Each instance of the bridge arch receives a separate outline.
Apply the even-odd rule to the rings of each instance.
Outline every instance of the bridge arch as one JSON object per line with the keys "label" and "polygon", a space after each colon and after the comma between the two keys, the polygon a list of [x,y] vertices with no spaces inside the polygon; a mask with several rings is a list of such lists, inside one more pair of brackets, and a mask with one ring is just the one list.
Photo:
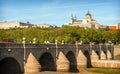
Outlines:
{"label": "bridge arch", "polygon": [[69,51],[66,55],[66,56],[70,63],[70,67],[69,71],[72,72],[78,72],[77,65],[77,61],[75,55],[72,51]]}
{"label": "bridge arch", "polygon": [[0,74],[22,74],[22,72],[20,66],[20,65],[17,60],[11,57],[7,57],[1,60],[0,61]]}
{"label": "bridge arch", "polygon": [[46,52],[42,54],[39,59],[39,63],[41,64],[41,70],[44,71],[55,71],[56,69],[56,67],[54,59],[52,55],[53,54],[51,54],[47,52]]}
{"label": "bridge arch", "polygon": [[84,51],[84,55],[86,56],[87,60],[87,67],[91,67],[91,57],[89,56],[91,56],[89,51],[85,50],[87,51]]}

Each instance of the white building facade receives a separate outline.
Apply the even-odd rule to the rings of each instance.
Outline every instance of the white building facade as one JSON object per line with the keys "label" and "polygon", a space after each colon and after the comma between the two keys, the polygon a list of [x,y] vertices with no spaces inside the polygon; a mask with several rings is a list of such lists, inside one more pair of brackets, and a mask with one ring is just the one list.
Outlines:
{"label": "white building facade", "polygon": [[86,17],[82,19],[84,20],[77,20],[77,18],[78,17],[74,16],[75,17],[71,16],[70,23],[65,24],[63,25],[76,26],[87,28],[93,28],[98,29],[100,26],[99,22],[98,24],[97,21],[93,19],[91,13],[90,15],[89,10],[85,16]]}
{"label": "white building facade", "polygon": [[36,24],[31,27],[35,27],[46,28],[52,28],[57,27],[55,25],[45,24]]}
{"label": "white building facade", "polygon": [[28,22],[27,23],[19,22],[0,22],[0,29],[4,29],[17,28],[27,28],[31,26],[33,25]]}

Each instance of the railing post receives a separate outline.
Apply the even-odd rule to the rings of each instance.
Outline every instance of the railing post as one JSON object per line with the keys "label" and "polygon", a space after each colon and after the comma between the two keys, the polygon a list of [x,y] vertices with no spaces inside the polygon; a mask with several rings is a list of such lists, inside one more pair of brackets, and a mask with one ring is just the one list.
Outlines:
{"label": "railing post", "polygon": [[112,58],[114,61],[114,44],[112,42],[111,47]]}
{"label": "railing post", "polygon": [[58,45],[57,40],[55,40],[55,44],[56,50],[56,60],[58,56]]}
{"label": "railing post", "polygon": [[76,58],[78,55],[78,51],[79,53],[78,48],[78,43],[77,40],[75,44],[76,46]]}
{"label": "railing post", "polygon": [[25,42],[26,44],[26,39],[27,38],[23,37],[23,42],[21,43],[23,43],[24,55],[23,53],[24,57],[24,64],[25,66],[26,56],[26,49]]}
{"label": "railing post", "polygon": [[33,38],[33,44],[37,43],[36,42],[36,38]]}
{"label": "railing post", "polygon": [[90,41],[90,45],[89,43],[90,47],[89,52],[91,56],[92,54],[92,43]]}
{"label": "railing post", "polygon": [[64,44],[64,40],[63,39],[61,44],[63,45]]}
{"label": "railing post", "polygon": [[107,48],[106,53],[106,57],[108,60],[108,54],[107,54],[109,51],[108,47],[110,46],[108,45],[110,44],[106,43],[106,50]]}

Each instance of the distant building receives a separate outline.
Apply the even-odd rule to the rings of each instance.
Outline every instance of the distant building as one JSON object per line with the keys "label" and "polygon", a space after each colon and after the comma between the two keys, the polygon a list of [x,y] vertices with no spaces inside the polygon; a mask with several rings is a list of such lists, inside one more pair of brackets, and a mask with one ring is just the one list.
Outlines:
{"label": "distant building", "polygon": [[87,14],[86,14],[84,19],[82,20],[78,20],[76,16],[73,17],[73,15],[71,15],[70,23],[63,24],[66,25],[73,26],[77,26],[87,28],[93,28],[97,29],[101,26],[100,25],[97,21],[93,19],[91,14],[90,14],[88,10]]}
{"label": "distant building", "polygon": [[109,26],[101,25],[99,27],[100,29],[104,29],[108,27]]}
{"label": "distant building", "polygon": [[25,23],[21,22],[0,22],[0,29],[4,29],[17,28],[27,28],[33,25],[33,24],[28,23],[30,22]]}
{"label": "distant building", "polygon": [[118,24],[111,24],[113,25],[109,25],[108,28],[113,30],[117,30],[118,28]]}
{"label": "distant building", "polygon": [[17,28],[23,28],[34,27],[47,28],[52,28],[57,27],[53,24],[54,25],[44,24],[32,24],[28,22],[25,23],[21,22],[0,22],[0,29],[4,29]]}
{"label": "distant building", "polygon": [[31,27],[35,27],[46,28],[52,28],[57,27],[55,25],[45,24],[36,24]]}
{"label": "distant building", "polygon": [[118,29],[120,29],[120,23],[118,23]]}

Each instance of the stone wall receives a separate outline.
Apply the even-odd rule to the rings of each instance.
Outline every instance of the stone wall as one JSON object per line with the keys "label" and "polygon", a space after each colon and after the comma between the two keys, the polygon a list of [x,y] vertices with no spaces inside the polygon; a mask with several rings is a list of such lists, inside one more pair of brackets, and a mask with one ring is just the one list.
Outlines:
{"label": "stone wall", "polygon": [[91,62],[93,67],[108,68],[115,68],[120,69],[120,60],[96,60],[98,61],[93,61]]}
{"label": "stone wall", "polygon": [[119,55],[120,55],[120,44],[118,45],[114,45],[114,56]]}

